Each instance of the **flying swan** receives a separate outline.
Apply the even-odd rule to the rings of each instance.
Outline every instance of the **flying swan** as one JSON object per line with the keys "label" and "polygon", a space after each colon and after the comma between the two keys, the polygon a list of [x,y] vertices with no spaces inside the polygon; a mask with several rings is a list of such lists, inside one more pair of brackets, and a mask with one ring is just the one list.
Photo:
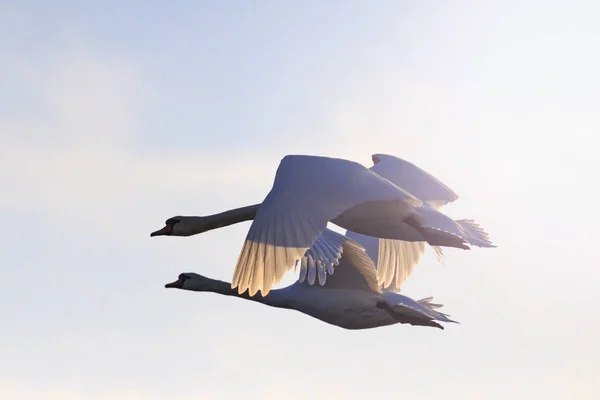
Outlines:
{"label": "flying swan", "polygon": [[306,276],[306,270],[301,270],[299,280],[287,287],[270,291],[266,296],[250,296],[246,293],[239,293],[228,283],[208,278],[195,273],[181,273],[176,281],[165,285],[165,287],[202,292],[210,292],[252,300],[273,307],[296,310],[327,323],[347,329],[367,329],[399,323],[434,327],[445,329],[436,321],[453,322],[448,315],[434,310],[442,306],[431,303],[432,297],[416,301],[400,294],[382,290],[378,283],[375,267],[362,246],[338,233],[326,228],[315,242],[314,246],[327,246],[327,243],[340,243],[343,253],[333,274],[328,275],[323,285],[313,285],[315,276]]}
{"label": "flying swan", "polygon": [[431,205],[357,162],[334,158],[300,155],[290,155],[283,158],[277,170],[272,189],[261,204],[245,207],[206,217],[174,217],[167,220],[164,227],[150,235],[188,236],[247,220],[253,220],[237,262],[231,284],[240,294],[249,289],[250,297],[260,291],[263,296],[267,295],[273,284],[280,281],[285,272],[298,266],[322,273],[338,264],[342,249],[341,244],[315,241],[326,228],[327,223],[331,222],[354,233],[380,238],[416,242],[427,242],[433,246],[444,246],[469,249],[466,243],[487,248],[491,245],[484,232],[476,225],[467,220],[455,221],[435,209],[435,198]]}
{"label": "flying swan", "polygon": [[[364,247],[376,266],[379,283],[385,289],[399,291],[402,283],[412,272],[425,250],[425,241],[406,241],[380,238],[362,235],[348,230],[346,236],[360,243]],[[423,202],[438,210],[445,205],[458,199],[458,195],[451,189],[434,176],[410,162],[394,156],[385,154],[373,154],[372,159],[374,164],[370,169],[391,182],[409,192]],[[469,234],[469,243],[482,247],[494,247],[485,232],[472,220],[463,219],[455,221]],[[431,246],[439,260],[443,263],[443,252],[439,246]]]}

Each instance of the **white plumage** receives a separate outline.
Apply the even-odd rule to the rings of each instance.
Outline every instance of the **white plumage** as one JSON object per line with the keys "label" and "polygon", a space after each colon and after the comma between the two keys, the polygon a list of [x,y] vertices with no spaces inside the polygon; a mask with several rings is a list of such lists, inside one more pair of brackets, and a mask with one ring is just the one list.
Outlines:
{"label": "white plumage", "polygon": [[[188,236],[247,220],[253,220],[235,266],[231,286],[243,294],[247,289],[251,297],[259,291],[264,295],[292,268],[300,266],[300,280],[322,285],[339,261],[343,245],[336,237],[326,234],[319,241],[314,242],[325,230],[327,223],[331,222],[348,230],[347,234],[363,243],[377,263],[378,283],[386,290],[399,290],[401,284],[410,274],[423,253],[425,241],[433,246],[440,259],[442,254],[438,245],[468,249],[465,243],[486,247],[491,246],[486,233],[471,220],[455,221],[434,208],[457,199],[456,194],[433,176],[413,165],[395,157],[379,154],[372,157],[376,165],[369,169],[355,162],[340,159],[314,156],[292,155],[283,158],[277,170],[272,188],[262,203],[204,217],[173,217],[166,221],[166,226],[152,235]],[[377,238],[376,243],[366,243],[366,236]],[[410,187],[414,194],[404,189],[403,185]]]}
{"label": "white plumage", "polygon": [[[431,225],[435,225],[438,229],[450,231],[466,238],[468,243],[482,247],[493,247],[486,233],[472,220],[461,220],[455,221],[436,211],[441,207],[458,199],[458,195],[451,189],[434,176],[413,164],[407,161],[394,156],[383,154],[373,154],[372,159],[374,164],[370,169],[413,195],[422,201],[424,205],[418,208],[421,216],[427,218]],[[424,252],[426,241],[414,242],[368,236],[347,231],[346,235],[364,246],[376,265],[379,283],[385,290],[399,291],[402,283],[410,276]],[[443,262],[443,253],[440,246],[431,246],[440,262]]]}
{"label": "white plumage", "polygon": [[276,307],[296,310],[330,324],[347,329],[366,329],[399,323],[444,328],[436,321],[453,322],[446,314],[436,311],[442,305],[430,303],[431,297],[417,301],[396,293],[382,292],[378,284],[375,267],[362,246],[338,233],[326,229],[314,242],[318,247],[322,241],[334,241],[342,244],[343,252],[337,267],[333,270],[333,274],[325,273],[326,279],[322,285],[313,285],[299,280],[294,284],[282,289],[273,290],[266,296],[250,296],[246,293],[240,293],[225,282],[218,281],[192,273],[181,274],[178,280],[165,286],[186,290],[212,292],[238,297]]}
{"label": "white plumage", "polygon": [[332,158],[299,155],[284,157],[277,170],[273,187],[260,206],[245,240],[233,274],[232,288],[237,288],[240,294],[248,290],[252,297],[258,290],[265,296],[274,284],[280,281],[284,274],[291,269],[302,259],[309,248],[314,247],[306,256],[309,281],[314,282],[313,272],[333,266],[339,257],[340,244],[326,242],[327,246],[312,247],[315,240],[325,229],[328,222],[353,207],[364,204],[385,202],[395,205],[398,212],[396,217],[400,220],[414,214],[414,205],[421,205],[420,201],[410,194],[359,164],[351,161]]}

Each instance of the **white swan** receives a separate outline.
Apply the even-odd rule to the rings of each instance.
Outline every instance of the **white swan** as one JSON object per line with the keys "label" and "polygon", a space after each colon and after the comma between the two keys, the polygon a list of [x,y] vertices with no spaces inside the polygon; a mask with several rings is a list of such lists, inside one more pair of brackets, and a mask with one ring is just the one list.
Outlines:
{"label": "white swan", "polygon": [[167,220],[164,228],[151,234],[151,236],[164,235],[186,236],[241,221],[254,219],[237,262],[231,285],[241,293],[249,289],[252,297],[258,290],[266,296],[273,284],[279,282],[284,274],[300,262],[308,264],[308,270],[322,271],[333,267],[338,261],[342,250],[339,244],[326,243],[312,247],[316,239],[330,221],[350,231],[370,236],[415,242],[426,241],[430,244],[468,249],[465,243],[481,245],[481,241],[473,241],[467,226],[452,220],[408,192],[360,164],[346,160],[314,156],[286,156],[279,165],[273,186],[263,203],[209,217],[174,217]]}
{"label": "white swan", "polygon": [[365,329],[401,323],[444,328],[435,321],[454,322],[445,314],[434,310],[442,306],[430,303],[431,298],[415,301],[405,296],[390,292],[383,292],[377,283],[375,266],[362,247],[355,242],[329,229],[325,229],[322,235],[317,238],[314,245],[323,245],[327,241],[343,243],[343,254],[333,276],[328,274],[324,285],[311,285],[307,282],[300,280],[286,288],[272,290],[267,296],[250,296],[245,293],[241,294],[234,290],[229,283],[215,280],[193,273],[182,273],[175,282],[166,285],[164,287],[203,292],[211,292],[243,298],[276,307],[296,310],[330,324],[347,329]]}
{"label": "white swan", "polygon": [[[385,289],[399,291],[402,283],[412,272],[424,252],[426,242],[413,242],[373,237],[347,231],[345,235],[364,246],[377,268],[379,284]],[[458,199],[458,195],[451,189],[434,176],[410,162],[391,155],[383,154],[373,154],[372,158],[374,165],[369,169],[407,191],[429,206],[439,209],[445,205]],[[485,232],[472,220],[463,219],[456,221],[469,236],[469,243],[482,247],[494,247]],[[443,263],[443,252],[439,246],[431,246],[439,259]]]}

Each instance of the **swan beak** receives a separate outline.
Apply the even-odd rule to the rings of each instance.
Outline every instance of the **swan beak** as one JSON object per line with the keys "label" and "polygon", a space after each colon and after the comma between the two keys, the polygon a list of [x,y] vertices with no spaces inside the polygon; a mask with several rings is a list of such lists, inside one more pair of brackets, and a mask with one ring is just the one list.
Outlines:
{"label": "swan beak", "polygon": [[170,283],[166,284],[165,287],[166,288],[181,288],[183,283],[181,280],[177,280],[177,281]]}
{"label": "swan beak", "polygon": [[171,227],[168,225],[166,225],[166,226],[150,234],[151,237],[155,236],[168,235],[171,233]]}

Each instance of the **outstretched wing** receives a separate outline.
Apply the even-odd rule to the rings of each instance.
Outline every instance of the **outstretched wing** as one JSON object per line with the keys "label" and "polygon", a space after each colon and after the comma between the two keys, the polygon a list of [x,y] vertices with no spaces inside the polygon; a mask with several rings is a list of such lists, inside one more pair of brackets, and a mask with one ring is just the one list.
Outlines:
{"label": "outstretched wing", "polygon": [[[308,251],[310,252],[317,246],[322,246],[324,242],[336,243],[340,243],[342,247],[342,253],[338,265],[334,266],[330,272],[329,268],[322,271],[322,276],[319,268],[309,263],[303,263],[300,272],[298,282],[302,284],[314,285],[315,279],[314,275],[318,275],[320,284],[325,289],[349,289],[366,290],[381,293],[374,263],[367,253],[364,247],[357,242],[343,235],[329,229],[326,229],[316,240],[314,246]],[[312,274],[311,279],[311,270],[316,270]]]}
{"label": "outstretched wing", "polygon": [[[461,238],[471,244],[482,247],[493,247],[486,233],[476,224],[471,220],[463,220],[455,221],[436,211],[441,207],[458,199],[458,195],[446,185],[429,173],[409,162],[394,156],[383,154],[373,154],[372,159],[374,164],[370,169],[418,198],[428,205],[418,208],[425,216],[419,221],[426,225],[424,228],[439,233],[445,232],[457,238]],[[402,283],[411,273],[423,254],[425,242],[409,242],[397,240],[373,238],[348,232],[346,235],[364,245],[376,264],[379,281],[384,289],[398,291]],[[437,246],[431,246],[440,262],[443,263],[443,255],[442,248]]]}
{"label": "outstretched wing", "polygon": [[378,272],[379,282],[385,290],[399,291],[402,284],[412,273],[424,252],[425,246],[425,242],[414,242],[386,239],[379,239],[378,265]]}
{"label": "outstretched wing", "polygon": [[[458,195],[451,189],[434,176],[413,164],[407,161],[391,155],[381,154],[373,154],[372,158],[374,165],[369,169],[415,196],[429,207],[422,208],[427,215],[426,220],[422,221],[427,229],[442,231],[463,239],[470,244],[481,247],[495,247],[488,238],[487,233],[472,220],[461,220],[455,221],[438,212],[432,212],[432,208],[436,211],[445,205],[458,199]],[[441,252],[436,250],[436,254],[440,257]]]}
{"label": "outstretched wing", "polygon": [[[278,168],[273,186],[258,210],[245,241],[236,265],[232,280],[232,288],[238,288],[239,294],[249,289],[250,297],[260,290],[263,296],[269,292],[273,284],[279,282],[285,273],[295,266],[298,262],[313,245],[317,237],[325,230],[327,223],[348,209],[365,202],[387,202],[394,201],[417,205],[422,204],[418,199],[360,164],[346,160],[324,157],[295,155],[284,157]],[[319,259],[325,268],[334,265],[340,254],[332,249],[314,247],[310,253],[311,257]]]}
{"label": "outstretched wing", "polygon": [[[434,176],[413,164],[397,157],[384,154],[373,154],[372,158],[374,165],[369,169],[400,187],[435,209],[458,199],[458,195],[451,189]],[[402,284],[411,274],[424,252],[426,242],[410,242],[398,240],[372,238],[362,235],[355,238],[351,233],[346,234],[353,238],[366,247],[376,265],[380,285],[386,290],[399,291]],[[441,248],[433,247],[439,261],[443,260]]]}
{"label": "outstretched wing", "polygon": [[397,157],[391,155],[381,154],[375,154],[371,156],[374,164],[370,169],[374,172],[400,187],[436,209],[458,199],[458,195],[451,189],[434,176],[413,164]]}
{"label": "outstretched wing", "polygon": [[[339,265],[338,261],[342,255],[344,248],[344,243],[349,239],[344,236],[336,232],[326,228],[319,237],[318,236],[313,245],[300,260],[300,267],[299,282],[301,283],[307,279],[308,285],[313,285],[317,276],[320,285],[324,285],[328,275],[334,274],[334,266]],[[333,263],[329,261],[334,259]]]}
{"label": "outstretched wing", "polygon": [[384,290],[399,291],[402,284],[412,273],[415,266],[419,261],[424,252],[425,242],[412,242],[378,238],[347,231],[345,235],[359,243],[364,247],[377,268],[378,283]]}

